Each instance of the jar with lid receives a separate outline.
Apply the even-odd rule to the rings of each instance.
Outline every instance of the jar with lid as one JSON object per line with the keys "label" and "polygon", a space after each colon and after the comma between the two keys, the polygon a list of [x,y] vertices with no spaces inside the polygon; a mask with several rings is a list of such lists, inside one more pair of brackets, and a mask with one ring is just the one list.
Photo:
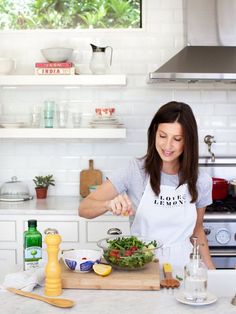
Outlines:
{"label": "jar with lid", "polygon": [[199,245],[197,245],[197,237],[193,237],[193,251],[190,256],[190,262],[185,266],[184,273],[184,296],[186,300],[196,302],[201,302],[207,299],[207,268],[203,262],[200,257],[199,250]]}

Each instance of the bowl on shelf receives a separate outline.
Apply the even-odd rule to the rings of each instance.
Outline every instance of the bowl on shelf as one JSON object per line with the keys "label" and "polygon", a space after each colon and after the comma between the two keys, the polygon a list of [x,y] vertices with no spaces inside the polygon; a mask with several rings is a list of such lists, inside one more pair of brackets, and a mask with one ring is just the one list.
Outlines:
{"label": "bowl on shelf", "polygon": [[41,52],[44,58],[49,62],[66,62],[71,56],[73,52],[73,50],[72,48],[54,47],[56,48],[51,47],[53,48],[47,48],[41,49]]}
{"label": "bowl on shelf", "polygon": [[0,75],[4,75],[9,74],[15,69],[15,60],[10,58],[0,58]]}
{"label": "bowl on shelf", "polygon": [[94,264],[100,262],[102,257],[102,251],[100,250],[84,249],[72,249],[70,250],[63,250],[62,253],[62,257],[63,261],[67,268],[68,268],[73,271],[78,272],[84,272],[82,273],[88,272],[92,270]]}
{"label": "bowl on shelf", "polygon": [[103,256],[106,261],[113,267],[118,269],[127,270],[137,270],[145,268],[149,263],[155,260],[155,254],[156,250],[162,246],[161,241],[152,240],[141,237],[120,235],[116,235],[110,237],[104,238],[97,242],[98,247],[103,248]]}
{"label": "bowl on shelf", "polygon": [[101,108],[95,108],[96,118],[107,119],[108,119],[112,118],[115,112],[115,108],[105,107]]}

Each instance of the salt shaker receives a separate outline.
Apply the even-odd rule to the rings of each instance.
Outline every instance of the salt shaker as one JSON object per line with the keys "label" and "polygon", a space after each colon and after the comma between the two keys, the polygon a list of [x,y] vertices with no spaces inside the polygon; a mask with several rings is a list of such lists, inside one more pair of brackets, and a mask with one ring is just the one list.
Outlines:
{"label": "salt shaker", "polygon": [[47,228],[44,233],[46,234],[45,239],[45,240],[47,247],[48,260],[45,269],[45,289],[44,291],[45,295],[50,296],[59,296],[62,292],[61,271],[61,267],[59,263],[58,258],[59,246],[61,242],[61,236],[59,235],[57,230],[55,229]]}

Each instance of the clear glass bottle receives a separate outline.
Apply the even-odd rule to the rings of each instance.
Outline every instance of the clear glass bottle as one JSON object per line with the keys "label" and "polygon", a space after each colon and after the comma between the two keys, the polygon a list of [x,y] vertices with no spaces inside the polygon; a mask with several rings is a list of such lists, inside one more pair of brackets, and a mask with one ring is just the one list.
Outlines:
{"label": "clear glass bottle", "polygon": [[207,269],[200,257],[199,250],[199,245],[197,245],[197,237],[193,238],[193,251],[190,256],[190,262],[185,266],[184,275],[184,295],[185,299],[191,301],[196,302],[200,302],[204,301],[207,297]]}
{"label": "clear glass bottle", "polygon": [[27,270],[39,267],[39,262],[42,258],[42,237],[41,233],[37,230],[37,220],[29,220],[28,223],[28,230],[24,232],[24,270]]}

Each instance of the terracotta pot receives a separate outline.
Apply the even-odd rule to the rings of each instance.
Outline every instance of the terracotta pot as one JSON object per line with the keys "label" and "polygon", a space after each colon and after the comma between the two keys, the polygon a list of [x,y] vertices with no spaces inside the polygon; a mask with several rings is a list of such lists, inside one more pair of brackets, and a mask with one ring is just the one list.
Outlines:
{"label": "terracotta pot", "polygon": [[45,188],[35,188],[36,192],[36,195],[38,199],[45,199],[47,196],[47,190],[49,189]]}
{"label": "terracotta pot", "polygon": [[229,184],[228,186],[228,181],[224,179],[220,178],[212,178],[213,182],[212,196],[213,200],[222,200],[226,198],[228,194]]}

